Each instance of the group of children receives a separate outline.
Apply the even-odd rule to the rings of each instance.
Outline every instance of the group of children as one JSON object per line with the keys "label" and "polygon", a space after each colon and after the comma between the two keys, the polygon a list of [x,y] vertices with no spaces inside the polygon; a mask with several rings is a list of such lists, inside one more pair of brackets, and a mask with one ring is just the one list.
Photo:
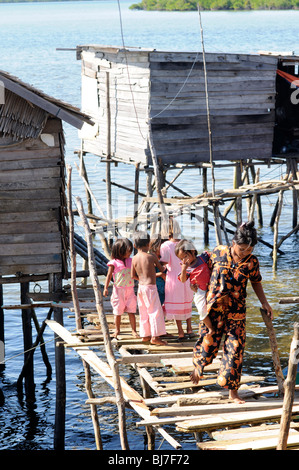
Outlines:
{"label": "group of children", "polygon": [[[185,337],[182,322],[187,321],[187,335],[191,337],[195,336],[191,327],[192,304],[193,300],[198,310],[200,318],[208,328],[209,334],[214,332],[207,313],[206,300],[206,292],[210,277],[210,271],[208,265],[209,254],[205,251],[200,256],[192,242],[184,239],[180,240],[180,231],[172,218],[169,225],[168,239],[163,240],[160,235],[151,240],[147,232],[135,232],[134,237],[134,244],[126,238],[118,239],[113,246],[111,259],[108,263],[108,271],[104,288],[103,295],[108,296],[108,286],[113,278],[113,291],[110,299],[115,320],[115,338],[120,334],[121,316],[124,312],[128,313],[133,335],[138,338],[135,316],[138,304],[139,316],[139,334],[143,341],[148,341],[156,345],[165,345],[167,336],[165,325],[165,319],[175,319],[177,325],[179,340]],[[134,291],[134,280],[138,281],[137,298]],[[131,258],[134,246],[137,253]]]}

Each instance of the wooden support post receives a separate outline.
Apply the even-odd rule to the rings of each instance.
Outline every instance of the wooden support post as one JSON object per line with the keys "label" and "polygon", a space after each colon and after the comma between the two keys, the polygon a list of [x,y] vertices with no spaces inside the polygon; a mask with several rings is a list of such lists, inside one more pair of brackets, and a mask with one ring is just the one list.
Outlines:
{"label": "wooden support post", "polygon": [[95,261],[93,248],[92,235],[90,229],[83,207],[82,200],[78,197],[76,198],[79,214],[83,223],[88,249],[89,267],[90,275],[95,295],[96,302],[96,306],[103,334],[107,359],[112,372],[115,392],[117,401],[121,445],[123,450],[129,449],[126,430],[125,409],[125,401],[123,396],[121,384],[118,367],[113,351],[107,320],[103,308],[103,302],[101,288],[97,275],[95,265]]}
{"label": "wooden support post", "polygon": [[72,207],[72,196],[71,181],[72,169],[70,165],[67,165],[67,173],[68,177],[67,184],[67,206],[69,222],[69,244],[70,248],[71,270],[71,285],[72,297],[74,306],[76,326],[77,330],[81,329],[82,325],[79,302],[77,294],[76,275],[76,253],[74,239],[74,221]]}
{"label": "wooden support post", "polygon": [[156,186],[157,195],[161,213],[162,222],[167,220],[167,215],[164,203],[163,195],[162,194],[162,190],[161,171],[159,167],[156,153],[153,140],[151,126],[151,122],[149,122],[149,130],[148,139],[154,170]]}
{"label": "wooden support post", "polygon": [[278,386],[279,394],[282,395],[284,394],[284,378],[281,367],[276,337],[274,328],[271,320],[264,309],[261,308],[260,311],[268,332],[271,349],[274,368]]}
{"label": "wooden support post", "polygon": [[[203,217],[204,221],[203,225],[204,233],[204,245],[207,246],[208,246],[209,242],[209,231],[208,212],[208,208],[206,207],[204,207],[203,212]],[[203,193],[207,193],[208,192],[207,175],[207,168],[203,168],[202,170],[203,174],[202,178],[203,180]]]}
{"label": "wooden support post", "polygon": [[[241,162],[236,162],[235,170],[234,183],[234,187],[235,189],[239,188],[242,184],[241,166]],[[236,198],[235,207],[236,213],[237,225],[240,225],[242,221],[242,197],[238,197]]]}
{"label": "wooden support post", "polygon": [[[147,437],[147,450],[154,450],[155,448],[155,431],[153,426],[145,426],[146,433]],[[140,379],[140,381],[143,393],[143,398],[150,398],[151,393],[150,391],[150,387],[149,385],[143,377],[139,373]],[[137,366],[137,370],[139,369]]]}
{"label": "wooden support post", "polygon": [[[106,99],[107,121],[107,131],[106,142],[107,146],[106,153],[106,198],[107,218],[112,221],[112,200],[111,177],[111,121],[110,98],[110,79],[109,72],[106,72]],[[111,250],[113,242],[113,238],[112,234],[108,232],[108,244]]]}
{"label": "wooden support post", "polygon": [[[292,228],[294,228],[297,226],[298,222],[298,191],[294,188],[292,189],[293,201],[293,215]],[[295,159],[291,159],[291,170],[293,179],[296,180],[297,178],[297,163]]]}
{"label": "wooden support post", "polygon": [[294,334],[291,345],[290,350],[290,355],[289,359],[288,372],[284,387],[285,391],[282,415],[280,423],[280,432],[277,450],[285,450],[287,447],[287,443],[291,419],[292,408],[293,406],[295,385],[296,383],[297,367],[299,360],[299,323],[294,323]]}
{"label": "wooden support post", "polygon": [[281,213],[283,201],[283,191],[279,191],[278,206],[277,212],[274,225],[274,231],[273,250],[273,270],[276,271],[277,269],[277,260],[278,240],[278,229],[279,221]]}
{"label": "wooden support post", "polygon": [[[24,364],[28,363],[27,364],[25,379],[25,390],[27,402],[28,401],[34,402],[35,398],[34,369],[33,357],[30,353],[30,349],[32,348],[32,331],[31,312],[31,308],[28,309],[22,309],[22,323],[23,327],[24,349]],[[21,304],[26,304],[30,303],[28,298],[29,286],[29,282],[20,284],[21,292]]]}
{"label": "wooden support post", "polygon": [[[43,341],[43,333],[45,329],[47,320],[50,320],[53,310],[51,307],[46,318],[43,323],[39,329],[39,325],[36,324],[37,334],[38,332],[36,339],[29,352],[25,363],[17,381],[17,386],[18,390],[21,390],[23,377],[26,377],[27,370],[30,366],[35,350],[39,343]],[[52,368],[47,356],[45,353],[44,345],[41,344],[41,348],[44,362],[47,368],[47,382],[51,379],[52,372]],[[35,316],[35,313],[33,309],[31,309],[31,313]],[[37,320],[36,318],[35,324]]]}
{"label": "wooden support post", "polygon": [[[65,432],[65,413],[66,391],[65,366],[65,349],[58,346],[60,345],[55,344],[55,364],[56,386],[56,400],[55,417],[54,440],[54,450],[57,451],[64,450]],[[62,276],[59,274],[51,274],[49,277],[49,292],[55,293],[62,291]],[[53,309],[54,315],[54,320],[61,325],[63,325],[63,309],[56,307]]]}
{"label": "wooden support post", "polygon": [[[263,227],[263,218],[262,211],[261,198],[259,194],[256,198],[257,210],[257,219],[259,227]],[[260,170],[258,167],[257,172],[255,172],[255,168],[253,164],[252,166],[251,164],[250,169],[252,175],[252,179],[256,184],[259,180],[259,176]]]}
{"label": "wooden support post", "polygon": [[[96,405],[91,403],[90,406],[93,425],[97,450],[103,450],[103,446],[100,431],[99,421],[98,418],[97,407]],[[89,399],[91,399],[95,398],[95,397],[92,390],[91,383],[91,378],[90,367],[88,363],[84,360],[82,360],[84,368],[85,374],[85,385],[87,393]]]}
{"label": "wooden support post", "polygon": [[139,185],[139,181],[140,167],[140,163],[137,163],[135,166],[135,181],[134,200],[133,219],[133,231],[135,231],[138,224],[138,205]]}

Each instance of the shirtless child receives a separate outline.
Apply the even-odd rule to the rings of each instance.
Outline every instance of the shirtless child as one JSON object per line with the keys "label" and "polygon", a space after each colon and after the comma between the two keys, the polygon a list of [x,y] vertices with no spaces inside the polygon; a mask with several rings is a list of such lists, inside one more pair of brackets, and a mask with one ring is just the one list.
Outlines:
{"label": "shirtless child", "polygon": [[166,334],[164,316],[156,284],[156,266],[162,273],[166,269],[160,263],[157,256],[152,253],[148,253],[150,240],[149,235],[145,232],[137,232],[134,237],[134,245],[138,252],[133,258],[131,270],[131,277],[135,279],[139,282],[137,297],[140,321],[139,328],[139,333],[143,341],[149,341],[153,344],[158,345],[163,345],[168,344],[162,340],[158,337]]}

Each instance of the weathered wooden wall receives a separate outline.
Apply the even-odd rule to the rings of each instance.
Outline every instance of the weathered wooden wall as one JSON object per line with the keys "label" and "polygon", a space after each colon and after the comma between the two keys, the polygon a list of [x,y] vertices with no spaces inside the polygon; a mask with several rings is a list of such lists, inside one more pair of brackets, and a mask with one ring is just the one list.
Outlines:
{"label": "weathered wooden wall", "polygon": [[[79,56],[82,60],[82,108],[98,122],[92,131],[80,133],[83,140],[83,150],[102,156],[108,155],[129,162],[151,163],[149,150],[146,142],[148,130],[148,111],[152,120],[153,140],[158,158],[165,164],[202,162],[209,161],[209,153],[205,83],[202,54],[183,52],[165,52],[130,49],[125,50],[106,46],[82,46]],[[209,101],[213,141],[213,156],[215,160],[238,160],[246,158],[270,158],[272,153],[273,135],[275,120],[275,89],[277,58],[255,55],[206,53]]]}
{"label": "weathered wooden wall", "polygon": [[91,50],[82,51],[82,107],[96,122],[92,129],[88,126],[82,128],[81,135],[83,139],[83,150],[101,156],[110,155],[125,161],[140,162],[147,163],[147,141],[150,76],[148,52],[135,51],[128,54],[121,52],[117,53],[117,49],[107,49],[103,52],[94,50],[91,45]]}
{"label": "weathered wooden wall", "polygon": [[26,139],[18,143],[8,142],[10,138],[0,137],[0,275],[13,275],[20,272],[24,274],[56,273],[62,271],[63,261],[63,246],[62,241],[64,197],[64,158],[62,125],[60,119],[48,119],[40,138],[34,139]]}
{"label": "weathered wooden wall", "polygon": [[[213,160],[238,160],[246,158],[271,158],[275,117],[275,87],[277,59],[273,58],[250,55],[222,54],[206,54],[209,107],[213,146]],[[202,53],[198,56],[194,53],[168,53],[152,52],[150,56],[151,84],[151,94],[150,99],[153,137],[157,155],[165,163],[181,163],[209,161],[209,149],[205,84]],[[172,100],[171,106],[167,107]]]}

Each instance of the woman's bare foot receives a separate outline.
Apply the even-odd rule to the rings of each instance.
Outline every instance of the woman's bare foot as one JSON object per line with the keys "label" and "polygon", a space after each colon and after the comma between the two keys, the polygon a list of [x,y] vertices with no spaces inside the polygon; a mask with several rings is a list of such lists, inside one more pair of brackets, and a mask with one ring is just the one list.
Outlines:
{"label": "woman's bare foot", "polygon": [[229,396],[230,400],[234,401],[237,404],[242,404],[246,401],[240,398],[237,390],[229,390]]}
{"label": "woman's bare foot", "polygon": [[151,344],[156,345],[167,345],[167,342],[162,340],[158,337],[152,337],[151,340]]}
{"label": "woman's bare foot", "polygon": [[193,384],[197,384],[202,378],[203,380],[203,376],[200,376],[197,369],[194,369],[190,375],[190,378]]}

